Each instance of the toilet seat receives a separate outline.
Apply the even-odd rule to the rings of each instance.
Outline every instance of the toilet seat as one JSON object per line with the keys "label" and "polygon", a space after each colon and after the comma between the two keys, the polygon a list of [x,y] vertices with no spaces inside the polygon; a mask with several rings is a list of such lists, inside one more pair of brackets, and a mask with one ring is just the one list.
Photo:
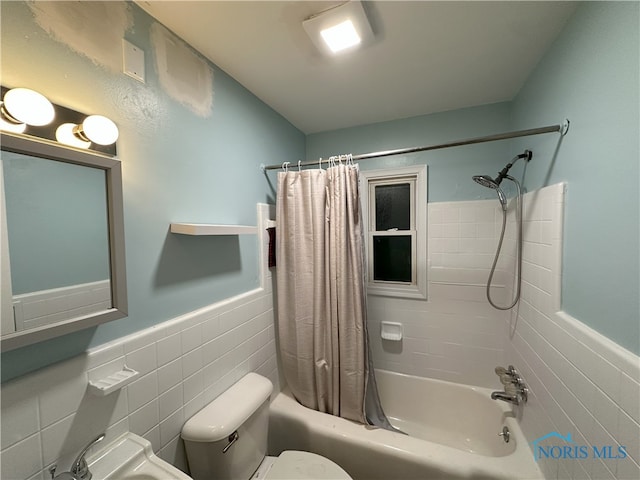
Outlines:
{"label": "toilet seat", "polygon": [[265,476],[265,480],[353,480],[342,468],[332,461],[324,457],[313,453],[300,451],[283,451],[275,460],[272,466]]}

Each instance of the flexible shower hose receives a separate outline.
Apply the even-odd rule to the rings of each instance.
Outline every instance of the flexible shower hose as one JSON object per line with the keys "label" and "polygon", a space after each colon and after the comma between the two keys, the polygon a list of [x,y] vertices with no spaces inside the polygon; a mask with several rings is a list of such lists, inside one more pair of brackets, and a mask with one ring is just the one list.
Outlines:
{"label": "flexible shower hose", "polygon": [[515,183],[517,188],[516,207],[516,221],[518,230],[517,241],[517,260],[516,264],[517,272],[516,293],[510,306],[500,306],[494,303],[491,297],[491,285],[502,246],[506,228],[507,213],[506,208],[503,211],[502,229],[495,256],[488,279],[486,287],[486,293],[487,299],[491,306],[499,310],[510,310],[517,304],[520,298],[521,288],[522,251],[522,196],[520,184],[515,178],[508,175],[505,177]]}

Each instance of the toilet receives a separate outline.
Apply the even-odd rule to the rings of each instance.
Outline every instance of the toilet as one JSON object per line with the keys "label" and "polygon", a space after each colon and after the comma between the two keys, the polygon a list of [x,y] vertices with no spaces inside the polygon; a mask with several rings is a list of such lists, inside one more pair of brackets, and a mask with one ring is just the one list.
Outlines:
{"label": "toilet", "polygon": [[181,435],[184,442],[191,477],[196,480],[353,480],[344,470],[332,461],[317,454],[299,451],[286,451],[275,457],[266,457],[269,414],[269,398],[273,389],[272,383],[266,378],[254,373],[249,373],[192,417],[184,424]]}

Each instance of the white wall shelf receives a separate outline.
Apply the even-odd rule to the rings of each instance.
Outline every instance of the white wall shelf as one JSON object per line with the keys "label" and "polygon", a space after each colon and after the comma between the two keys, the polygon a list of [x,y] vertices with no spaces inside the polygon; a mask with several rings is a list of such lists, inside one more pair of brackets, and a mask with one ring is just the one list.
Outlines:
{"label": "white wall shelf", "polygon": [[251,234],[257,234],[258,230],[256,226],[230,225],[209,224],[189,223],[170,223],[170,229],[171,233],[190,235],[228,235]]}

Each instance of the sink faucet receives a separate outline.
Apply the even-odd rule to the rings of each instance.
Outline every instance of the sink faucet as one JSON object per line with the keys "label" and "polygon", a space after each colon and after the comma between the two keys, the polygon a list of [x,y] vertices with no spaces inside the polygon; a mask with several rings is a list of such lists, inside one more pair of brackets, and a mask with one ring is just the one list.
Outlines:
{"label": "sink faucet", "polygon": [[78,454],[71,467],[69,472],[64,472],[54,476],[55,472],[55,466],[50,470],[53,480],[91,480],[92,474],[89,470],[88,465],[85,459],[85,456],[88,450],[97,443],[101,441],[105,438],[105,433],[102,433],[94,439]]}

